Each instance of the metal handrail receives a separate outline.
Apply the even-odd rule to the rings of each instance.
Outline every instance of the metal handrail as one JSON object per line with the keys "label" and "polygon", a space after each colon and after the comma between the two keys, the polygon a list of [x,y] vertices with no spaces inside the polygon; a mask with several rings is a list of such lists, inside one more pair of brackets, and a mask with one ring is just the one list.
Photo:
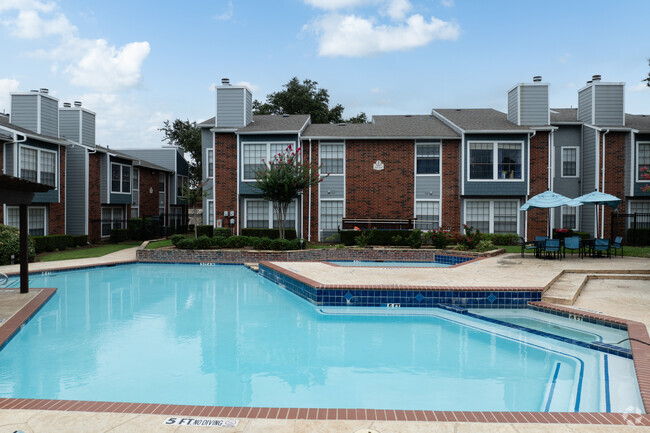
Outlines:
{"label": "metal handrail", "polygon": [[2,286],[6,285],[9,279],[7,275],[1,272],[0,273],[0,286]]}

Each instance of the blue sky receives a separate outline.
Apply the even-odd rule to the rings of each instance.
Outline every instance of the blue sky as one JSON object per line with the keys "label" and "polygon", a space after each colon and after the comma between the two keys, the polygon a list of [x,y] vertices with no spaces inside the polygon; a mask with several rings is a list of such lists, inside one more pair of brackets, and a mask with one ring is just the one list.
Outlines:
{"label": "blue sky", "polygon": [[330,93],[330,102],[344,105],[346,118],[358,114],[424,114],[435,108],[465,108],[488,107],[506,111],[506,93],[514,84],[532,81],[533,75],[542,75],[549,86],[552,107],[577,106],[577,92],[593,74],[601,74],[604,81],[626,82],[626,112],[650,114],[650,90],[640,81],[648,75],[650,0],[607,1],[441,0],[293,0],[259,1],[229,0],[170,2],[51,0],[0,0],[0,42],[3,68],[0,72],[0,110],[10,111],[8,93],[46,87],[63,102],[79,100],[97,114],[97,143],[114,147],[160,145],[162,136],[158,130],[164,120],[177,118],[201,121],[214,115],[214,85],[226,76],[234,83],[248,83],[256,99],[264,100],[267,94],[281,89],[293,76],[315,80]]}

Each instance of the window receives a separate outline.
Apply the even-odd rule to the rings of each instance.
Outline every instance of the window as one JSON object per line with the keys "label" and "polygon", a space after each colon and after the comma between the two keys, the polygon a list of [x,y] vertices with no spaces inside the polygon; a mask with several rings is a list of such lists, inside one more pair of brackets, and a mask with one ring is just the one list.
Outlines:
{"label": "window", "polygon": [[561,216],[562,228],[568,228],[566,229],[576,230],[578,229],[577,220],[577,207],[566,206],[562,206],[561,211]]}
{"label": "window", "polygon": [[101,236],[104,237],[110,236],[112,229],[117,229],[122,228],[123,222],[123,209],[118,207],[102,207],[101,212]]}
{"label": "window", "polygon": [[320,172],[324,174],[328,173],[331,174],[344,174],[344,148],[343,143],[337,143],[335,144],[320,144],[320,160],[322,165]]}
{"label": "window", "polygon": [[255,180],[255,172],[261,169],[279,153],[284,152],[290,146],[294,146],[294,143],[281,142],[283,143],[242,143],[242,180],[247,181]]}
{"label": "window", "polygon": [[212,178],[214,175],[214,150],[212,149],[207,149],[206,161],[207,165],[207,169],[206,173],[208,178]]}
{"label": "window", "polygon": [[578,152],[578,147],[561,147],[561,163],[562,177],[578,177],[578,164],[577,160]]}
{"label": "window", "polygon": [[184,196],[183,187],[187,185],[188,183],[188,177],[186,176],[178,175],[177,178],[177,195],[178,197],[182,197]]}
{"label": "window", "polygon": [[440,144],[416,144],[416,174],[439,174],[440,164]]}
{"label": "window", "polygon": [[518,212],[519,202],[516,200],[467,200],[465,203],[465,224],[479,230],[483,233],[518,233]]}
{"label": "window", "polygon": [[166,209],[165,190],[165,183],[166,178],[165,174],[160,173],[162,174],[159,174],[159,214],[162,215],[164,214]]}
{"label": "window", "polygon": [[246,200],[246,228],[269,228],[269,202],[264,200]]}
{"label": "window", "polygon": [[24,179],[56,187],[56,162],[57,152],[22,146],[20,148],[20,177]]}
{"label": "window", "polygon": [[[28,233],[31,236],[43,236],[47,234],[46,225],[46,207],[27,207]],[[20,222],[19,211],[19,207],[15,206],[7,206],[7,212],[6,221],[7,225],[19,228]]]}
{"label": "window", "polygon": [[422,230],[436,230],[439,226],[439,201],[416,201],[415,208],[415,216],[417,220],[415,226],[415,228]]}
{"label": "window", "polygon": [[647,181],[649,180],[643,179],[641,169],[645,167],[650,168],[650,142],[639,142],[637,145],[637,171],[638,181]]}
{"label": "window", "polygon": [[[285,229],[290,228],[296,228],[296,220],[297,216],[296,201],[292,201],[289,205],[286,213],[284,227]],[[273,228],[277,228],[279,227],[277,219],[277,212],[273,208]]]}
{"label": "window", "polygon": [[644,229],[650,229],[650,201],[628,201],[629,211],[630,214],[646,214],[642,216],[637,215],[636,219],[628,218],[628,223],[630,228]]}
{"label": "window", "polygon": [[490,180],[503,179],[522,180],[522,143],[502,142],[497,143],[485,142],[469,142],[469,180]]}
{"label": "window", "polygon": [[139,218],[139,168],[133,168],[133,184],[132,195],[131,218]]}
{"label": "window", "polygon": [[116,163],[111,163],[111,193],[123,193],[127,194],[131,193],[131,167],[127,165]]}
{"label": "window", "polygon": [[207,200],[207,206],[206,213],[207,217],[205,221],[205,224],[214,226],[214,201],[212,200]]}
{"label": "window", "polygon": [[320,216],[321,240],[325,239],[329,236],[337,232],[342,223],[343,213],[343,201],[341,200],[332,201],[328,200],[321,200],[320,205]]}

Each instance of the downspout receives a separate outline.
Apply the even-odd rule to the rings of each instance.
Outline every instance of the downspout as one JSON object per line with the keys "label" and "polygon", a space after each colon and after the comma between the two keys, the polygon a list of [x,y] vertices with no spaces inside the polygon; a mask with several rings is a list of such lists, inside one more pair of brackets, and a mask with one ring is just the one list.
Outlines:
{"label": "downspout", "polygon": [[[311,207],[312,191],[313,187],[310,187],[308,191],[308,220],[307,225],[308,225],[307,229],[308,237],[307,235],[308,242],[311,242]],[[309,138],[309,165],[310,177],[311,179],[312,163],[312,140],[313,139]]]}
{"label": "downspout", "polygon": [[[553,134],[553,130],[549,131],[548,148],[548,152],[547,187],[549,191],[553,191],[554,185],[554,155]],[[551,213],[550,222],[550,227],[551,233],[555,225],[555,220],[556,212],[554,208],[549,212]]]}
{"label": "downspout", "polygon": [[[602,140],[602,192],[605,193],[605,164],[606,160],[605,155],[606,140],[605,135],[611,131],[608,129],[603,133]],[[604,236],[604,206],[601,205],[601,236]]]}
{"label": "downspout", "polygon": [[[529,137],[528,143],[527,162],[527,186],[526,201],[528,201],[530,194],[530,181],[531,177],[530,172],[530,156],[531,142],[532,138],[536,135],[536,130],[533,131]],[[527,241],[528,239],[528,211],[525,211],[524,228],[524,236]]]}

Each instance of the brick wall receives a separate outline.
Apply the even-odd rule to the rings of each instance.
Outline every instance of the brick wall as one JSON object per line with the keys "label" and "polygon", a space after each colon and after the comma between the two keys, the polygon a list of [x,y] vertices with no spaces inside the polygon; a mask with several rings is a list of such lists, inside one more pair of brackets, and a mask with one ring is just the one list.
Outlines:
{"label": "brick wall", "polygon": [[[412,140],[346,140],[346,218],[374,218],[405,219],[412,218],[414,213],[414,146]],[[379,160],[384,164],[384,170],[373,170],[373,164]]]}
{"label": "brick wall", "polygon": [[101,238],[101,226],[99,221],[101,220],[101,210],[100,177],[100,154],[96,153],[91,153],[89,156],[89,181],[88,198],[89,206],[88,217],[89,221],[88,228],[88,240],[91,242],[98,242]]}
{"label": "brick wall", "polygon": [[440,213],[440,225],[443,229],[448,227],[453,231],[459,231],[461,227],[460,202],[460,158],[460,148],[461,144],[460,140],[443,140],[441,152],[441,166],[440,170],[441,174],[442,190]]}
{"label": "brick wall", "polygon": [[[530,141],[530,194],[529,198],[548,190],[548,168],[549,164],[548,157],[549,132],[538,131],[536,135]],[[528,212],[528,227],[527,238],[532,239],[536,236],[545,236],[547,233],[547,226],[549,215],[548,209],[533,209]]]}
{"label": "brick wall", "polygon": [[140,192],[139,217],[150,217],[159,214],[159,178],[160,172],[153,170],[144,168],[140,168]]}
{"label": "brick wall", "polygon": [[[215,220],[227,210],[237,210],[237,140],[235,134],[231,133],[215,133],[215,146],[214,157],[215,163],[214,176],[213,195],[215,202]],[[230,217],[224,220],[224,227],[226,227]],[[239,222],[241,216],[237,215],[236,220]]]}
{"label": "brick wall", "polygon": [[[624,132],[610,132],[605,135],[605,185],[604,192],[615,196],[622,199],[618,207],[618,213],[625,213],[627,209],[625,199],[625,183],[626,179],[625,172],[626,139],[628,134]],[[625,229],[625,219],[619,218],[612,234],[611,223],[613,210],[606,206],[601,209],[603,209],[605,217],[604,228],[605,232],[603,237],[608,238],[612,238],[616,236],[623,236]],[[603,133],[600,133],[599,150],[602,157],[602,147]],[[602,185],[602,176],[599,184]]]}
{"label": "brick wall", "polygon": [[50,203],[48,210],[48,235],[56,235],[65,234],[65,184],[66,168],[65,164],[66,158],[66,148],[59,146],[59,155],[60,159],[59,164],[59,168],[60,176],[58,180],[59,184],[59,196],[60,198],[58,203]]}

